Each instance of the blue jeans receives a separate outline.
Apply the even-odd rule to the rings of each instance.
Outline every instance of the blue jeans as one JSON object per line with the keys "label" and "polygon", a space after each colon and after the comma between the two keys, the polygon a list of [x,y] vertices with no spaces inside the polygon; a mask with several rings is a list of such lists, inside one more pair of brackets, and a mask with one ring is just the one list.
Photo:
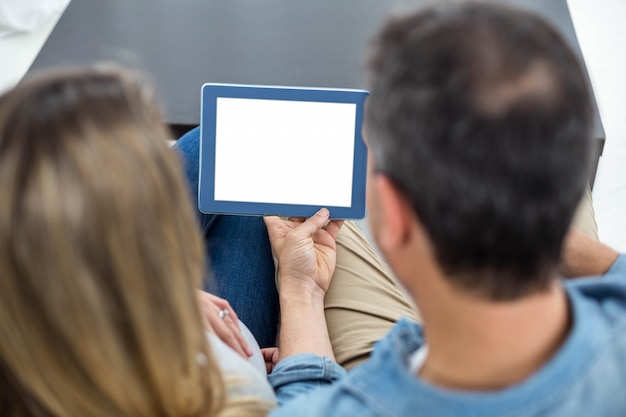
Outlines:
{"label": "blue jeans", "polygon": [[201,230],[206,243],[208,271],[204,283],[204,290],[228,300],[240,319],[249,328],[261,347],[275,346],[279,312],[278,294],[275,286],[274,275],[274,265],[266,227],[261,217],[214,215],[201,213],[198,209],[199,151],[199,128],[195,128],[180,138],[174,147],[180,153],[192,200],[198,216]]}

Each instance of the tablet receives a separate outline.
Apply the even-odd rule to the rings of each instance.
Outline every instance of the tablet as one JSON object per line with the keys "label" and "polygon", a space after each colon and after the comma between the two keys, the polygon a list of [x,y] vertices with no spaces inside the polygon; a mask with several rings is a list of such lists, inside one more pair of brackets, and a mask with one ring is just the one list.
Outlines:
{"label": "tablet", "polygon": [[357,90],[215,84],[206,84],[202,87],[199,196],[199,210],[205,213],[309,217],[322,207],[328,208],[333,219],[356,219],[365,217],[365,194],[367,151],[362,137],[363,110],[368,91]]}

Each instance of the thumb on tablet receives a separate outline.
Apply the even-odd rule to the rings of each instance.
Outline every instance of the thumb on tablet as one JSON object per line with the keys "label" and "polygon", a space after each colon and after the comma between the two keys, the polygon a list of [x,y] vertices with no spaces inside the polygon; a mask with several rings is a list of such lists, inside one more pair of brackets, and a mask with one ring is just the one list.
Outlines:
{"label": "thumb on tablet", "polygon": [[277,259],[278,269],[281,276],[281,294],[286,287],[295,288],[305,288],[316,291],[321,290],[325,292],[328,287],[335,267],[336,257],[336,245],[335,240],[342,222],[332,222],[328,224],[332,231],[324,230],[330,215],[329,210],[324,208],[302,223],[281,219],[277,217],[266,217],[265,221],[268,229],[273,252]]}
{"label": "thumb on tablet", "polygon": [[310,217],[303,223],[299,227],[300,232],[308,236],[312,235],[325,226],[329,218],[330,214],[328,209],[322,208],[314,215]]}

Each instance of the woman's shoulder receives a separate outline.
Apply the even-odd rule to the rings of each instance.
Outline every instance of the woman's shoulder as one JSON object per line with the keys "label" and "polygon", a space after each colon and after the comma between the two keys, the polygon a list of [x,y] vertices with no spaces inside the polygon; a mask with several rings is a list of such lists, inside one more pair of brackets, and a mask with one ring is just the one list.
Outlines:
{"label": "woman's shoulder", "polygon": [[[234,397],[257,398],[271,402],[276,404],[276,398],[273,390],[270,385],[264,372],[254,365],[250,361],[245,359],[238,354],[224,343],[216,336],[212,334],[208,334],[208,338],[215,358],[223,374],[227,387],[229,397]],[[258,345],[254,350],[258,350]]]}

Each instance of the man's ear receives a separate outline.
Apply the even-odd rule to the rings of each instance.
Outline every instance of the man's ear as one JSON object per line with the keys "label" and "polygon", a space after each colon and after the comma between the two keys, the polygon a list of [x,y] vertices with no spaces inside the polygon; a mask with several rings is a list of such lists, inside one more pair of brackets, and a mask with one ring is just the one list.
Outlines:
{"label": "man's ear", "polygon": [[408,243],[410,239],[413,214],[410,204],[404,195],[388,177],[382,174],[378,174],[372,177],[373,185],[377,197],[378,219],[378,244],[383,252],[394,251],[402,248]]}

